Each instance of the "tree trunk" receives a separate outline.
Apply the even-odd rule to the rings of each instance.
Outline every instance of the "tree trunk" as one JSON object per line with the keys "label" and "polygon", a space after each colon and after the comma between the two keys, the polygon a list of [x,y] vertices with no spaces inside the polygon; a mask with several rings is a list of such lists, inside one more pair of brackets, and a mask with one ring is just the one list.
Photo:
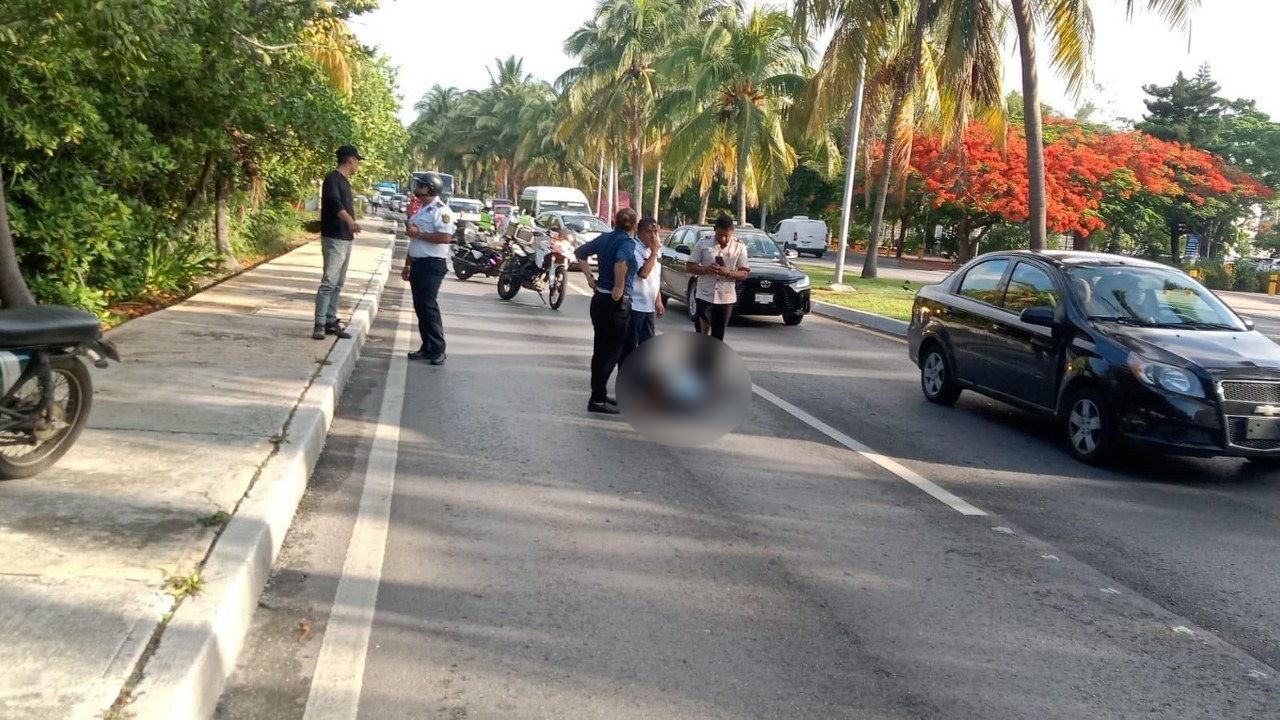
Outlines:
{"label": "tree trunk", "polygon": [[1077,251],[1084,251],[1088,250],[1088,237],[1077,231],[1073,231],[1073,249]]}
{"label": "tree trunk", "polygon": [[230,235],[230,197],[232,189],[233,176],[228,167],[222,167],[219,172],[216,185],[215,237],[216,251],[222,259],[224,268],[229,271],[234,272],[239,269],[239,264],[231,248]]}
{"label": "tree trunk", "polygon": [[640,110],[638,100],[633,97],[631,104],[631,162],[633,173],[634,196],[631,200],[630,206],[639,213],[643,207],[642,197],[644,176],[643,161],[643,153],[640,122]]}
{"label": "tree trunk", "polygon": [[599,157],[597,180],[597,190],[595,210],[597,216],[608,218],[603,205],[604,197],[604,186],[605,182],[604,173],[604,154],[602,150]]}
{"label": "tree trunk", "polygon": [[652,218],[658,222],[660,215],[660,207],[661,189],[663,165],[663,158],[659,156],[657,163],[655,178],[655,189],[653,201],[653,209]]}
{"label": "tree trunk", "polygon": [[1182,226],[1178,223],[1170,223],[1170,244],[1171,258],[1172,262],[1175,267],[1180,267],[1182,264],[1180,249],[1180,241],[1182,233]]}
{"label": "tree trunk", "polygon": [[6,308],[17,308],[35,305],[35,301],[21,273],[16,254],[16,248],[9,223],[2,167],[0,167],[0,302]]}
{"label": "tree trunk", "polygon": [[938,224],[937,220],[933,213],[928,213],[924,226],[924,242],[926,256],[930,252],[935,241],[935,237]]}
{"label": "tree trunk", "polygon": [[962,216],[956,231],[956,235],[958,242],[957,250],[959,263],[964,263],[973,258],[973,251],[970,242],[970,217],[966,214]]}
{"label": "tree trunk", "polygon": [[711,182],[704,182],[700,190],[700,200],[698,220],[698,225],[703,225],[707,223],[707,218],[709,210],[709,204],[711,192]]}
{"label": "tree trunk", "polygon": [[738,143],[737,172],[737,195],[738,207],[736,220],[739,225],[744,225],[746,221],[746,182],[747,158],[747,120],[745,115],[739,131],[740,135]]}
{"label": "tree trunk", "polygon": [[1037,62],[1035,43],[1035,28],[1028,0],[1011,0],[1019,40],[1022,74],[1022,88],[1024,107],[1024,122],[1027,150],[1027,158],[1030,247],[1033,251],[1044,250],[1047,236],[1047,211],[1046,204],[1042,120],[1038,92]]}
{"label": "tree trunk", "polygon": [[187,202],[175,222],[174,229],[175,233],[179,232],[192,220],[202,204],[206,188],[215,168],[215,156],[214,152],[208,152],[195,188],[188,195]]}
{"label": "tree trunk", "polygon": [[919,0],[919,5],[914,22],[913,31],[912,59],[905,72],[905,76],[895,88],[887,125],[886,140],[878,170],[875,202],[862,274],[862,278],[877,278],[877,255],[880,235],[883,228],[884,213],[889,187],[889,166],[893,151],[893,144],[907,93],[912,90],[920,64],[925,30],[931,4],[931,0]]}
{"label": "tree trunk", "polygon": [[908,217],[904,214],[901,219],[899,234],[896,250],[896,257],[900,260],[903,256],[908,228]]}

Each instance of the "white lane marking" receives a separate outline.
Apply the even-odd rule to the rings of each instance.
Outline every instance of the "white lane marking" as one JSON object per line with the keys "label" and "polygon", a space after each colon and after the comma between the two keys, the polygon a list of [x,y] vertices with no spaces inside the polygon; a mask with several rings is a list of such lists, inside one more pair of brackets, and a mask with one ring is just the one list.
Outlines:
{"label": "white lane marking", "polygon": [[584,289],[572,282],[567,283],[568,287],[580,295],[586,297],[590,297],[593,293],[588,289]]}
{"label": "white lane marking", "polygon": [[401,417],[405,392],[409,339],[406,307],[411,307],[407,283],[402,290],[402,298],[394,330],[392,354],[381,406],[366,469],[360,504],[336,594],[311,683],[304,720],[352,720],[357,717],[368,647],[375,611],[388,531],[398,454]]}
{"label": "white lane marking", "polygon": [[762,398],[835,441],[923,491],[963,515],[970,516],[986,516],[987,513],[942,488],[894,460],[873,450],[790,403],[756,385],[752,385],[753,391]]}

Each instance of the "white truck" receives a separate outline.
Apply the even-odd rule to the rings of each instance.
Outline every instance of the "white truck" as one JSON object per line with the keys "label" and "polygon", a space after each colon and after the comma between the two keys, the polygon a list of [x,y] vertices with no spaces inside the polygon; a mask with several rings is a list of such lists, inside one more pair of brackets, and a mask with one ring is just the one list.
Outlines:
{"label": "white truck", "polygon": [[770,235],[780,247],[793,249],[799,254],[810,254],[817,258],[823,257],[829,244],[830,232],[825,222],[802,215],[780,221]]}

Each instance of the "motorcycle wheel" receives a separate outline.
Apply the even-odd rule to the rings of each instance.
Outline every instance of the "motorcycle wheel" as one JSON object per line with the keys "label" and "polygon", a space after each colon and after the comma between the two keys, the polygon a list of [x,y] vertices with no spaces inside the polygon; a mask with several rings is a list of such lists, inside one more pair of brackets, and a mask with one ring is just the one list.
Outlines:
{"label": "motorcycle wheel", "polygon": [[504,300],[510,300],[515,297],[520,288],[520,285],[511,274],[503,274],[499,276],[497,284],[497,291],[500,298]]}
{"label": "motorcycle wheel", "polygon": [[454,272],[456,277],[461,281],[467,281],[473,274],[471,270],[462,267],[455,263],[454,266]]}
{"label": "motorcycle wheel", "polygon": [[[57,361],[53,366],[54,418],[59,426],[46,431],[12,431],[0,433],[11,441],[34,441],[33,445],[7,445],[0,448],[0,479],[19,479],[33,476],[53,466],[72,446],[85,426],[92,403],[92,381],[89,371],[77,357]],[[39,401],[39,387],[37,378],[32,378],[15,391],[10,409],[30,408]]]}
{"label": "motorcycle wheel", "polygon": [[548,303],[551,309],[558,310],[561,306],[566,295],[567,277],[564,266],[558,264],[553,271],[553,283],[549,289],[548,298]]}

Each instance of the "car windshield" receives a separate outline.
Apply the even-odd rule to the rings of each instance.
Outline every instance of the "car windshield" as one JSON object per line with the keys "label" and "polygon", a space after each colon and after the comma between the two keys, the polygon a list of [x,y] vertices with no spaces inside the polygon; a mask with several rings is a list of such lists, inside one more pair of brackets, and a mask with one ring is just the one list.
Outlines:
{"label": "car windshield", "polygon": [[[736,231],[736,236],[747,248],[749,258],[772,259],[777,260],[783,258],[783,253],[775,242],[768,236],[757,231],[748,232]],[[714,230],[704,230],[699,233],[699,241],[714,237]]]}
{"label": "car windshield", "polygon": [[450,207],[453,211],[461,213],[477,213],[482,210],[482,206],[479,202],[463,201],[456,200],[450,203]]}
{"label": "car windshield", "polygon": [[598,218],[588,215],[569,215],[562,218],[564,225],[575,232],[598,232],[602,233],[611,231],[611,227]]}
{"label": "car windshield", "polygon": [[1124,266],[1079,266],[1066,271],[1073,291],[1091,319],[1111,321],[1150,327],[1172,327],[1188,329],[1241,331],[1245,329],[1240,320],[1215,296],[1194,280],[1171,269]]}

